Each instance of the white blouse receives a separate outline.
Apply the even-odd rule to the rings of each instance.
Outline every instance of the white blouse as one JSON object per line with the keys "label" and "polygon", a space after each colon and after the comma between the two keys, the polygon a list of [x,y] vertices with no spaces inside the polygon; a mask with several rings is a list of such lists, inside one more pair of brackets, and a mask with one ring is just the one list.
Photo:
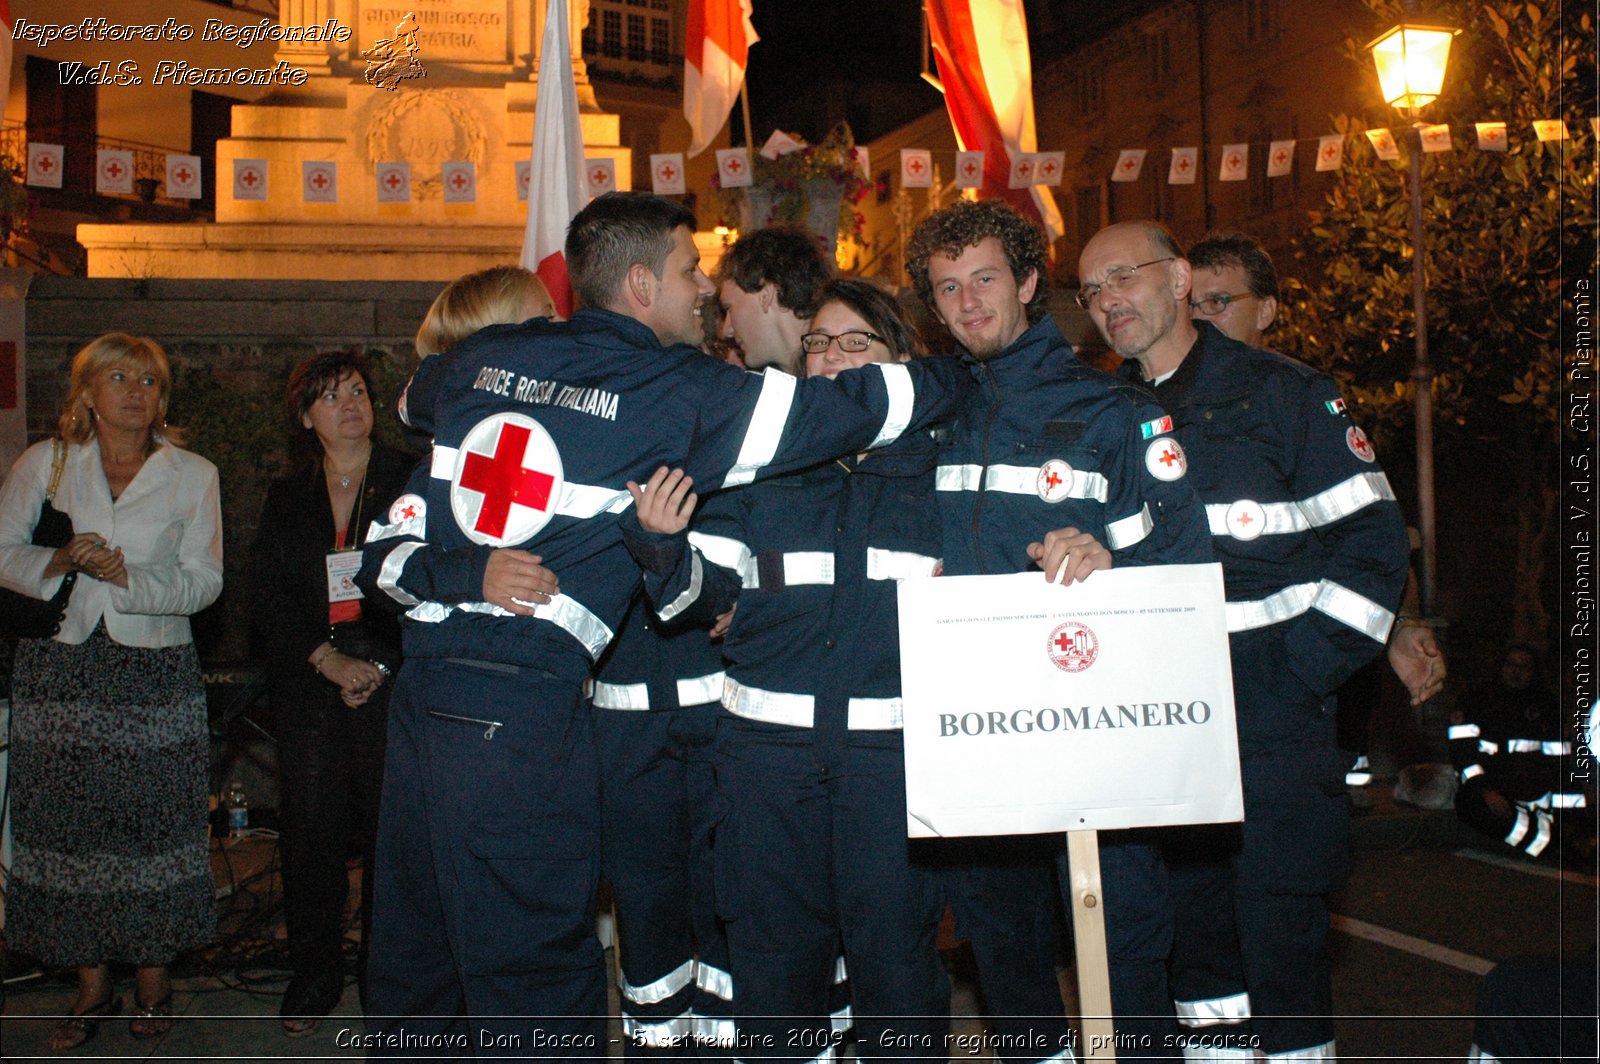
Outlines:
{"label": "white blouse", "polygon": [[[208,460],[164,442],[149,456],[121,496],[113,502],[96,440],[71,445],[53,506],[70,516],[75,533],[95,532],[124,553],[128,578],[127,589],[79,573],[57,640],[74,644],[84,642],[103,616],[110,637],[123,645],[146,647],[174,646],[192,642],[189,616],[217,600],[223,577],[218,472]],[[48,439],[27,449],[0,486],[0,586],[46,600],[60,587],[61,576],[43,576],[54,550],[30,543],[52,467],[52,443]]]}

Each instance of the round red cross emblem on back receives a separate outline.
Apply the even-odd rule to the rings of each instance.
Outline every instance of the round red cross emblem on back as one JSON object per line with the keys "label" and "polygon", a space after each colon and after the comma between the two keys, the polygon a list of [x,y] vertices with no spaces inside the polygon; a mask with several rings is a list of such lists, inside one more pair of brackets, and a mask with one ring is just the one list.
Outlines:
{"label": "round red cross emblem on back", "polygon": [[450,508],[460,530],[473,542],[497,547],[523,544],[553,518],[564,488],[563,464],[555,443],[543,426],[525,414],[501,413],[482,420],[468,432],[459,449],[451,481]]}

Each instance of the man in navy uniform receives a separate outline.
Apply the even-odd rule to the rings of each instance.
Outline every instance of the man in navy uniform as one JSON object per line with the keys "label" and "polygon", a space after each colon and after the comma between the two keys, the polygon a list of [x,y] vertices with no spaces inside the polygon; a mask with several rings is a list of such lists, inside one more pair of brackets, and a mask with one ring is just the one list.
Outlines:
{"label": "man in navy uniform", "polygon": [[[396,681],[378,850],[370,1006],[375,1051],[415,1051],[419,1037],[439,1048],[519,1055],[594,1056],[604,1052],[606,995],[593,918],[599,838],[596,756],[582,685],[619,624],[640,577],[622,542],[617,515],[633,502],[625,485],[677,464],[707,487],[723,488],[882,444],[949,412],[960,394],[958,375],[949,363],[865,367],[833,381],[749,374],[706,357],[691,345],[700,338],[699,308],[712,286],[698,266],[693,215],[680,205],[644,193],[611,193],[587,205],[570,226],[565,253],[580,309],[567,323],[544,319],[484,329],[442,356],[424,361],[407,390],[406,420],[434,438],[432,457],[367,546],[359,581],[369,597],[403,607],[407,662]],[[560,575],[560,592],[550,596],[539,561]]]}
{"label": "man in navy uniform", "polygon": [[[1406,577],[1407,540],[1395,497],[1362,430],[1353,423],[1331,378],[1290,358],[1231,340],[1209,323],[1190,318],[1191,270],[1174,238],[1156,222],[1114,224],[1091,238],[1080,255],[1078,299],[1123,364],[1125,377],[1146,383],[1169,414],[1225,572],[1245,814],[1242,828],[1173,832],[1188,861],[1171,860],[1180,931],[1173,961],[1173,987],[1189,1006],[1179,1021],[1198,1027],[1220,1020],[1246,1024],[1269,1059],[1323,1060],[1334,1053],[1327,933],[1327,894],[1343,885],[1348,869],[1348,805],[1343,786],[1345,763],[1335,741],[1334,691],[1351,673],[1383,650]],[[1203,1059],[1247,1059],[1253,1048],[1203,1051]],[[1217,850],[1195,854],[1195,839],[1217,843]],[[1210,907],[1210,920],[1196,918],[1192,906]]]}

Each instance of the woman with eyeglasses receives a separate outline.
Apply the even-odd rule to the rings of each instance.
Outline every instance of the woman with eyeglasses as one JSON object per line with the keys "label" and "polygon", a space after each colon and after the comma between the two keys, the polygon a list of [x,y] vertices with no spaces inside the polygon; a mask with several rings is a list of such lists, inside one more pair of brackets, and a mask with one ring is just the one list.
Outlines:
{"label": "woman with eyeglasses", "polygon": [[[714,842],[719,907],[729,938],[741,1055],[823,1056],[840,1036],[827,1011],[841,946],[848,970],[861,1056],[944,1059],[950,991],[934,942],[944,901],[929,872],[911,862],[907,842],[895,584],[902,577],[935,575],[940,569],[940,527],[933,493],[934,445],[924,435],[711,499],[688,541],[702,553],[687,551],[680,536],[695,502],[681,478],[660,475],[639,492],[637,552],[647,565],[647,587],[659,606],[701,589],[692,608],[709,618],[738,603],[723,651],[728,667],[714,755],[721,817]],[[837,280],[824,287],[818,312],[802,342],[807,376],[830,376],[871,363],[905,363],[922,349],[894,297],[861,280]]]}

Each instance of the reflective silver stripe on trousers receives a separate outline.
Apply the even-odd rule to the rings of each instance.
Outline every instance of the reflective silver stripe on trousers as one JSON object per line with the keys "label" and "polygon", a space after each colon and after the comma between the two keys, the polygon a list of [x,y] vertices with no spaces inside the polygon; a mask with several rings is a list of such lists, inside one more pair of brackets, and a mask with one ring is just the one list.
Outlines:
{"label": "reflective silver stripe on trousers", "polygon": [[915,388],[906,365],[894,363],[874,363],[883,376],[888,398],[886,417],[875,439],[868,445],[868,449],[879,447],[894,441],[903,433],[910,422],[915,407]]}
{"label": "reflective silver stripe on trousers", "polygon": [[1450,740],[1479,737],[1481,733],[1479,726],[1472,723],[1451,726],[1448,730],[1447,736]]}
{"label": "reflective silver stripe on trousers", "polygon": [[[562,496],[553,510],[554,515],[583,519],[591,518],[601,513],[620,513],[632,505],[632,495],[624,488],[620,489],[568,482],[563,485]],[[430,476],[435,479],[449,480],[453,478],[460,448],[434,444],[430,461]]]}
{"label": "reflective silver stripe on trousers", "polygon": [[1467,766],[1460,771],[1460,783],[1464,784],[1476,776],[1483,775],[1486,771],[1481,765],[1475,764]]}
{"label": "reflective silver stripe on trousers", "polygon": [[[597,660],[615,634],[601,619],[572,597],[562,593],[553,597],[550,602],[536,605],[532,616],[555,624],[583,644],[590,657]],[[449,606],[432,601],[419,604],[404,614],[408,619],[428,623],[438,623],[457,610],[503,617],[516,616],[496,605],[485,602],[469,602]]]}
{"label": "reflective silver stripe on trousers", "polygon": [[[1037,495],[1039,467],[996,464],[985,467],[975,464],[939,466],[936,471],[935,487],[940,491],[978,491],[980,483],[985,490],[1012,494]],[[1108,482],[1101,473],[1075,469],[1069,491],[1064,498],[1090,499],[1104,503],[1108,497]]]}
{"label": "reflective silver stripe on trousers", "polygon": [[1558,741],[1547,741],[1524,739],[1509,739],[1506,744],[1509,753],[1541,753],[1547,756],[1565,756],[1571,753],[1570,743]]}
{"label": "reflective silver stripe on trousers", "polygon": [[793,404],[797,378],[769,367],[764,371],[761,390],[734,465],[729,471],[721,487],[735,487],[751,483],[760,470],[771,462],[781,441],[784,427]]}
{"label": "reflective silver stripe on trousers", "polygon": [[[1549,843],[1551,835],[1551,819],[1548,813],[1541,810],[1530,811],[1519,806],[1516,821],[1504,841],[1510,846],[1521,849],[1530,856],[1538,856]],[[1531,828],[1535,828],[1534,836],[1524,847],[1522,843]]]}
{"label": "reflective silver stripe on trousers", "polygon": [[[815,723],[815,697],[808,694],[770,691],[741,684],[731,678],[725,678],[721,704],[732,714],[743,718],[796,727],[811,728]],[[868,698],[852,697],[847,704],[847,727],[851,730],[896,730],[903,726],[903,704],[900,698]],[[836,982],[844,980],[842,974],[836,976]],[[841,957],[839,972],[844,971]]]}
{"label": "reflective silver stripe on trousers", "polygon": [[1188,1001],[1173,1001],[1178,1022],[1183,1026],[1194,1028],[1241,1022],[1251,1017],[1250,1002],[1248,992],[1242,992],[1219,998]]}
{"label": "reflective silver stripe on trousers", "polygon": [[1143,540],[1154,528],[1147,503],[1139,512],[1126,518],[1111,522],[1106,525],[1107,547],[1113,550],[1129,547]]}
{"label": "reflective silver stripe on trousers", "polygon": [[1587,808],[1586,795],[1581,793],[1547,792],[1543,795],[1527,803],[1531,807],[1537,809],[1558,809]]}
{"label": "reflective silver stripe on trousers", "polygon": [[699,551],[690,550],[690,564],[691,570],[689,583],[685,590],[668,603],[657,610],[658,617],[664,621],[669,621],[688,608],[698,599],[703,586],[704,570],[703,556]]}
{"label": "reflective silver stripe on trousers", "polygon": [[647,1046],[658,1048],[681,1046],[694,1031],[695,1022],[692,1016],[686,1013],[664,1021],[644,1022],[624,1012],[621,1017],[623,1031],[626,1036]]}
{"label": "reflective silver stripe on trousers", "polygon": [[417,606],[421,600],[399,587],[398,582],[406,562],[412,553],[426,545],[421,542],[401,544],[387,555],[381,567],[377,581],[378,588],[386,593],[389,597],[402,606]]}
{"label": "reflective silver stripe on trousers", "polygon": [[734,991],[732,977],[728,972],[700,960],[697,965],[695,976],[696,987],[724,1001],[733,1001]]}
{"label": "reflective silver stripe on trousers", "polygon": [[1499,745],[1492,741],[1480,739],[1478,743],[1478,748],[1479,752],[1493,756],[1499,754]]}
{"label": "reflective silver stripe on trousers", "polygon": [[1302,1062],[1325,1062],[1325,1064],[1332,1064],[1338,1060],[1335,1040],[1321,1045],[1292,1051],[1264,1054],[1260,1059],[1271,1061]]}
{"label": "reflective silver stripe on trousers", "polygon": [[665,975],[647,984],[636,986],[628,982],[625,975],[619,971],[618,985],[623,998],[632,1003],[640,1005],[658,1004],[690,986],[693,981],[696,961],[690,958]]}
{"label": "reflective silver stripe on trousers", "polygon": [[914,577],[933,576],[939,571],[943,559],[904,551],[897,551],[868,547],[866,573],[868,579],[879,580],[901,580]]}

